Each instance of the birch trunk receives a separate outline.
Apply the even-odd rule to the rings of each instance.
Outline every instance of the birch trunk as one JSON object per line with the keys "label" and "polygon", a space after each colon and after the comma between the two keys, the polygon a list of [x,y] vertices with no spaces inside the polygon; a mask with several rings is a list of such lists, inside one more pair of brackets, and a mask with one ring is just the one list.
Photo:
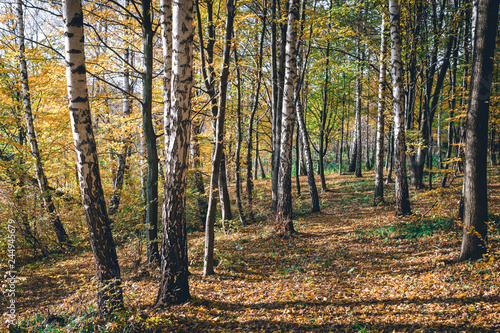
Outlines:
{"label": "birch trunk", "polygon": [[123,306],[120,270],[112,234],[101,183],[98,158],[93,130],[87,90],[86,73],[84,51],[83,14],[80,0],[66,0],[63,4],[63,13],[65,29],[65,49],[66,71],[70,117],[75,147],[79,180],[84,208],[90,237],[90,241],[96,264],[96,274],[99,285],[98,296],[98,303],[99,313],[104,316]]}
{"label": "birch trunk", "polygon": [[396,216],[411,214],[409,198],[406,165],[405,124],[405,117],[402,94],[402,72],[401,49],[400,20],[400,8],[398,0],[389,0],[391,43],[391,56],[392,72],[393,94],[394,128],[394,164],[395,182]]}
{"label": "birch trunk", "polygon": [[292,219],[291,166],[292,168],[292,148],[294,116],[294,90],[297,80],[297,53],[298,31],[297,23],[299,16],[299,0],[290,0],[286,42],[286,62],[282,114],[282,122],[279,169],[277,199],[277,230],[279,234],[287,235],[295,232]]}
{"label": "birch trunk", "polygon": [[172,14],[172,63],[171,94],[169,120],[169,127],[165,131],[166,135],[165,140],[165,167],[166,171],[162,220],[162,227],[163,231],[161,253],[161,271],[159,291],[156,302],[156,307],[169,304],[181,303],[187,301],[190,297],[188,278],[188,260],[186,222],[186,192],[189,156],[189,146],[191,134],[191,96],[193,84],[193,0],[185,0],[181,2],[173,1]]}

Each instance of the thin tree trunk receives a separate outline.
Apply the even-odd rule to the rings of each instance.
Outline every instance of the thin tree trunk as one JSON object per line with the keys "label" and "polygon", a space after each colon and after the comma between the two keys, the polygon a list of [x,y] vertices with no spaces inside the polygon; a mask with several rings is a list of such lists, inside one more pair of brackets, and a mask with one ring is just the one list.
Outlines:
{"label": "thin tree trunk", "polygon": [[39,188],[44,204],[45,209],[49,215],[52,226],[56,234],[57,239],[61,248],[63,249],[72,247],[72,244],[56,211],[49,189],[48,181],[44,172],[43,166],[38,146],[38,143],[34,127],[31,103],[31,98],[29,86],[27,65],[25,55],[25,43],[24,28],[23,7],[22,0],[17,0],[18,22],[18,36],[19,60],[21,79],[22,91],[28,139],[30,143],[31,152],[34,162],[34,166]]}
{"label": "thin tree trunk", "polygon": [[157,239],[158,233],[158,157],[156,139],[156,135],[154,131],[152,116],[152,93],[153,71],[153,39],[154,33],[152,28],[151,15],[151,0],[142,0],[142,7],[143,50],[144,54],[144,72],[142,73],[143,85],[142,118],[143,129],[147,156],[148,172],[146,186],[146,222],[147,228],[146,232],[147,250],[147,257],[148,263],[155,262],[159,262],[159,256]]}
{"label": "thin tree trunk", "polygon": [[246,180],[246,185],[249,214],[248,218],[250,221],[254,221],[253,208],[253,192],[252,169],[252,153],[253,131],[253,123],[259,104],[259,96],[263,72],[262,73],[263,51],[266,28],[267,1],[265,0],[263,6],[262,32],[259,47],[259,54],[257,72],[258,70],[257,79],[257,85],[254,98],[252,110],[248,121],[247,142],[247,150],[246,161],[247,165]]}
{"label": "thin tree trunk", "polygon": [[342,106],[341,127],[341,135],[340,146],[339,151],[340,149],[339,158],[339,175],[342,175],[343,163],[344,143],[344,127],[346,99],[346,90],[345,77],[345,73],[343,76],[343,87]]}
{"label": "thin tree trunk", "polygon": [[198,204],[198,208],[201,230],[205,231],[205,225],[208,207],[208,199],[206,195],[205,187],[201,168],[200,153],[200,146],[199,142],[198,137],[201,133],[201,125],[202,124],[193,119],[192,126],[192,136],[191,141],[193,153],[193,160],[192,158],[195,187],[198,193],[198,198],[197,200]]}
{"label": "thin tree trunk", "polygon": [[295,176],[297,192],[297,196],[301,195],[300,177],[299,170],[300,151],[299,134],[299,127],[297,126],[296,136],[295,141],[295,150],[296,154],[295,159]]}
{"label": "thin tree trunk", "polygon": [[498,20],[499,0],[479,0],[477,8],[477,19],[474,27],[475,33],[469,101],[466,124],[467,128],[466,141],[466,164],[464,178],[464,224],[461,251],[458,261],[480,259],[487,250],[487,234],[488,208],[487,185],[487,156],[489,101],[491,90],[495,42]]}
{"label": "thin tree trunk", "polygon": [[377,125],[376,152],[376,166],[375,183],[374,206],[384,202],[383,171],[384,143],[384,126],[385,118],[384,114],[385,108],[384,91],[384,87],[386,79],[386,65],[385,61],[386,43],[385,15],[382,13],[381,32],[381,36],[379,77],[378,98]]}
{"label": "thin tree trunk", "polygon": [[233,0],[228,0],[226,6],[227,6],[226,29],[224,44],[224,49],[220,80],[218,115],[216,125],[216,140],[212,165],[212,175],[210,184],[208,212],[207,217],[205,235],[204,277],[214,274],[214,230],[215,216],[217,201],[219,173],[223,152],[224,128],[226,107],[227,89],[229,72],[231,40],[233,29],[233,23],[235,12],[235,8]]}
{"label": "thin tree trunk", "polygon": [[306,125],[304,120],[303,103],[297,103],[296,110],[296,114],[298,122],[298,130],[300,130],[300,137],[302,141],[303,150],[306,163],[306,167],[311,203],[311,211],[312,213],[320,211],[319,198],[316,184],[314,176],[314,171],[313,162],[311,154],[311,150]]}
{"label": "thin tree trunk", "polygon": [[256,122],[255,135],[255,155],[254,166],[255,164],[254,173],[254,180],[258,180],[259,166],[260,149],[259,148],[259,121]]}
{"label": "thin tree trunk", "polygon": [[371,164],[370,163],[370,142],[369,123],[369,100],[367,100],[366,127],[366,148],[365,152],[366,156],[365,166],[367,170],[371,170],[372,168]]}
{"label": "thin tree trunk", "polygon": [[390,19],[391,45],[392,78],[393,88],[393,100],[394,122],[394,170],[396,179],[395,184],[396,212],[396,216],[411,214],[409,198],[406,167],[406,156],[405,133],[404,127],[405,121],[402,93],[402,71],[401,52],[400,17],[400,8],[398,0],[389,0]]}
{"label": "thin tree trunk", "polygon": [[98,293],[98,305],[100,316],[106,316],[114,310],[123,307],[123,301],[120,271],[103,192],[101,182],[98,158],[93,130],[87,90],[86,73],[84,51],[83,14],[80,0],[66,0],[63,4],[63,13],[65,28],[66,74],[70,115],[76,153],[78,172],[82,197],[89,233],[91,246],[93,251],[96,264],[96,275],[99,286]]}
{"label": "thin tree trunk", "polygon": [[321,115],[320,135],[319,146],[319,164],[318,166],[321,183],[322,192],[327,190],[326,182],[324,172],[324,158],[326,151],[324,146],[325,136],[325,132],[327,113],[328,92],[329,76],[329,59],[330,47],[330,43],[328,40],[326,50],[325,79],[323,89],[323,103]]}
{"label": "thin tree trunk", "polygon": [[231,208],[229,193],[227,183],[226,157],[224,150],[222,152],[220,164],[220,171],[218,184],[219,190],[219,196],[221,207],[221,214],[222,220],[232,220],[233,216]]}
{"label": "thin tree trunk", "polygon": [[277,233],[284,235],[288,235],[295,232],[292,219],[292,202],[291,185],[292,147],[294,116],[294,92],[295,86],[297,82],[297,56],[298,28],[296,23],[299,17],[299,0],[290,0],[290,6],[289,10],[286,43],[286,64],[283,101],[280,158],[278,184],[277,213]]}
{"label": "thin tree trunk", "polygon": [[[124,141],[121,154],[119,154],[118,159],[116,174],[113,185],[113,193],[110,201],[109,214],[111,215],[115,214],[119,206],[123,186],[126,167],[126,160],[131,151],[131,146],[129,142],[126,141],[131,140],[129,136],[125,136],[121,139]],[[128,63],[130,62],[130,49],[128,46],[124,52],[123,56],[126,63],[124,67],[123,78],[123,88],[124,92],[123,97],[123,107],[122,112],[125,119],[131,114],[131,104],[130,95],[132,91],[130,83],[130,75],[128,67]],[[128,8],[129,0],[126,0],[125,4]],[[128,33],[130,29],[126,28],[126,33]]]}
{"label": "thin tree trunk", "polygon": [[[163,233],[161,251],[161,271],[158,295],[156,301],[156,308],[165,305],[186,302],[190,297],[188,278],[188,261],[186,219],[186,194],[189,159],[189,148],[191,124],[191,94],[194,80],[193,73],[193,0],[185,0],[181,2],[172,2],[172,64],[171,93],[169,117],[169,128],[165,128],[164,132],[169,135],[165,137],[165,160],[166,175],[165,179],[162,224]],[[166,0],[162,7],[167,18],[171,16],[167,13],[170,6]]]}
{"label": "thin tree trunk", "polygon": [[[280,162],[279,160],[281,155],[280,151],[281,147],[282,111],[284,89],[285,68],[286,48],[286,40],[288,25],[285,23],[280,23],[281,38],[279,60],[277,78],[277,96],[274,97],[277,98],[276,105],[274,122],[275,128],[275,137],[273,149],[273,158],[272,181],[272,207],[274,212],[277,213],[278,187],[279,168]],[[273,0],[272,10],[276,11],[276,4],[278,1],[278,10],[279,8],[279,0]],[[278,44],[276,40],[276,34],[273,34],[275,40],[272,40],[272,44]],[[286,10],[288,10],[288,2],[286,2]],[[272,19],[274,23],[276,20]],[[280,15],[277,16],[281,18]]]}
{"label": "thin tree trunk", "polygon": [[394,161],[394,135],[392,131],[391,126],[389,131],[391,134],[388,146],[387,163],[387,176],[385,182],[385,184],[395,183],[394,182],[392,178],[393,169]]}
{"label": "thin tree trunk", "polygon": [[240,158],[242,138],[241,113],[241,103],[242,105],[241,96],[241,76],[236,45],[234,47],[234,57],[236,69],[237,77],[236,85],[237,93],[237,106],[236,110],[237,124],[237,139],[235,157],[236,185],[235,183],[236,200],[237,208],[240,221],[244,227],[247,223],[244,214],[242,205],[241,196],[241,177]]}

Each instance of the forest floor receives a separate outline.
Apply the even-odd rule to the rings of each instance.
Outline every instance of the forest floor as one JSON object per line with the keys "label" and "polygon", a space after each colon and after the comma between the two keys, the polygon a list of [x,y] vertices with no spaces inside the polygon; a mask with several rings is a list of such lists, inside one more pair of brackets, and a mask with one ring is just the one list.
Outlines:
{"label": "forest floor", "polygon": [[[247,227],[232,226],[217,230],[215,254],[219,262],[214,276],[202,277],[204,237],[199,231],[189,235],[190,280],[191,301],[159,310],[151,309],[158,289],[158,272],[156,268],[136,265],[137,243],[132,240],[119,246],[118,253],[122,270],[124,295],[127,311],[108,322],[100,322],[95,313],[96,299],[93,258],[89,249],[76,254],[59,256],[20,267],[17,302],[19,324],[11,331],[78,332],[291,332],[463,332],[500,331],[500,234],[498,224],[492,224],[490,232],[490,250],[488,256],[477,262],[456,263],[460,248],[461,228],[456,218],[460,189],[457,179],[454,187],[442,190],[411,192],[413,215],[403,219],[394,217],[392,185],[386,187],[388,204],[373,207],[373,171],[359,179],[351,175],[331,175],[326,178],[329,191],[320,194],[322,213],[308,214],[308,193],[306,179],[302,178],[302,195],[294,198],[296,236],[285,239],[274,236],[271,218]],[[500,178],[498,170],[492,170],[489,191],[491,216],[495,219],[500,211]],[[269,180],[256,181],[257,201],[270,201]]]}

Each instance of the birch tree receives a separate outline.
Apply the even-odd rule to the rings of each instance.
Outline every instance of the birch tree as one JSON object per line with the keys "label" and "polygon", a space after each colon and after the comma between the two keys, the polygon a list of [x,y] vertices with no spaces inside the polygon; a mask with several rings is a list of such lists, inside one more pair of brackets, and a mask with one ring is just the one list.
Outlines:
{"label": "birch tree", "polygon": [[84,209],[89,232],[91,246],[96,264],[96,273],[98,284],[98,307],[100,315],[106,315],[115,309],[123,307],[123,301],[120,271],[103,192],[101,182],[98,158],[92,124],[92,120],[88,96],[84,50],[83,14],[80,0],[65,0],[63,6],[65,51],[67,86],[70,116],[75,148],[78,174]]}
{"label": "birch tree", "polygon": [[170,111],[169,118],[169,127],[165,129],[165,171],[164,198],[162,214],[162,227],[163,231],[161,253],[161,273],[159,289],[156,302],[156,307],[169,304],[182,303],[190,298],[188,279],[189,274],[188,269],[187,237],[186,222],[186,192],[189,156],[189,147],[191,127],[191,96],[193,85],[193,13],[193,0],[186,0],[182,1],[174,1],[172,8],[172,66]]}
{"label": "birch tree", "polygon": [[295,119],[294,94],[294,90],[297,80],[297,52],[298,32],[299,4],[299,0],[290,0],[290,6],[289,10],[286,43],[286,62],[282,114],[281,138],[277,200],[277,229],[278,233],[286,235],[295,232],[292,219],[292,202],[291,183],[292,153],[293,127]]}
{"label": "birch tree", "polygon": [[400,8],[398,0],[389,0],[390,22],[391,48],[391,63],[392,71],[394,126],[394,163],[395,185],[395,195],[396,215],[406,215],[411,213],[408,188],[406,164],[405,124],[404,102],[402,92],[402,71],[401,48],[400,20],[401,16]]}

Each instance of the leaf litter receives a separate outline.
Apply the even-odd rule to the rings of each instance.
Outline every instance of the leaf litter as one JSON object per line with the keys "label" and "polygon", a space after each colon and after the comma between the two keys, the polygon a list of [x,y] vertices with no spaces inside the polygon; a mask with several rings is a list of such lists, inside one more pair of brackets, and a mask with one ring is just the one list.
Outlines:
{"label": "leaf litter", "polygon": [[[459,185],[453,190],[411,193],[414,216],[396,219],[392,203],[372,207],[373,175],[365,172],[365,178],[358,179],[351,175],[331,175],[327,178],[330,191],[321,193],[322,213],[307,214],[307,180],[302,178],[303,195],[294,199],[297,234],[289,238],[274,237],[271,219],[245,227],[235,227],[232,233],[217,231],[215,255],[218,261],[215,276],[203,277],[204,235],[198,231],[189,235],[190,281],[191,301],[155,311],[152,306],[158,289],[158,268],[145,265],[138,267],[129,258],[136,258],[134,244],[124,243],[118,249],[122,274],[126,311],[107,322],[100,321],[96,314],[96,293],[93,258],[89,250],[21,268],[19,274],[22,278],[18,288],[18,324],[14,329],[18,331],[83,332],[319,332],[445,332],[500,332],[500,315],[499,230],[497,224],[491,227],[488,256],[477,262],[455,263],[460,248],[461,232],[460,224],[454,220],[460,192]],[[490,186],[490,212],[500,212],[499,187]],[[269,181],[256,181],[259,191],[268,191]],[[386,186],[386,200],[392,200],[391,188]],[[47,318],[56,315],[64,320],[48,322]],[[490,177],[490,181],[498,181],[498,177]],[[259,209],[267,209],[267,201]]]}

